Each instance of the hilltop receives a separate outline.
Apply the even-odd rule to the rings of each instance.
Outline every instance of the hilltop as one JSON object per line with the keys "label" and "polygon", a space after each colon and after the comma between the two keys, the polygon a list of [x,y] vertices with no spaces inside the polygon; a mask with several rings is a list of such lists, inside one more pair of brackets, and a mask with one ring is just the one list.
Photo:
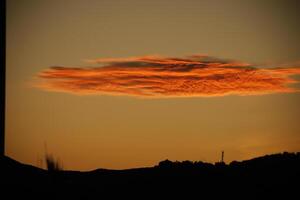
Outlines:
{"label": "hilltop", "polygon": [[180,196],[185,197],[197,196],[224,197],[248,199],[253,199],[264,197],[285,197],[296,195],[299,188],[300,168],[300,152],[296,153],[284,153],[268,155],[243,161],[233,161],[229,165],[221,162],[213,164],[201,162],[183,161],[182,162],[165,160],[152,167],[120,170],[99,169],[87,172],[73,171],[49,171],[32,166],[20,163],[8,157],[0,157],[0,181],[2,189],[12,197],[22,194],[25,197],[41,199],[87,199],[95,197],[111,196],[116,196],[120,195],[133,197],[142,194],[141,199],[148,197],[157,198],[157,195],[166,195],[170,197],[176,197]]}

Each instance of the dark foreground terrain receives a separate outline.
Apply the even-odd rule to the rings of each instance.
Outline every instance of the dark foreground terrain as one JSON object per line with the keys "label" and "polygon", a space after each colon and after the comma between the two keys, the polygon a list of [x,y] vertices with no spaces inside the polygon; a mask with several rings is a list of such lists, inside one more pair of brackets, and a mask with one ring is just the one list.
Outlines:
{"label": "dark foreground terrain", "polygon": [[212,164],[208,163],[187,161],[179,162],[173,162],[166,160],[161,162],[156,166],[149,168],[143,168],[123,170],[114,170],[100,169],[88,172],[68,171],[49,171],[20,163],[8,157],[0,157],[0,175],[1,199],[14,199],[14,197],[22,197],[22,199],[114,199],[114,197],[122,197],[118,199],[129,199],[133,198],[138,199],[170,199],[175,197],[185,199],[213,199],[216,197],[224,199],[269,199],[273,198],[290,199],[300,199],[300,152],[296,153],[285,153],[269,155],[239,162],[235,161],[229,164],[219,163]]}

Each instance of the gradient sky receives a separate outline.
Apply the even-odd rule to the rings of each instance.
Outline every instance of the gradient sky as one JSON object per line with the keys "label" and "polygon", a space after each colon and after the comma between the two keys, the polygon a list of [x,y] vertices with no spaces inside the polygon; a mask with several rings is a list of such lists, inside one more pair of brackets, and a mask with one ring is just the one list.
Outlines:
{"label": "gradient sky", "polygon": [[[173,160],[198,160],[214,162],[219,160],[221,151],[225,150],[225,161],[242,160],[265,154],[286,151],[300,151],[300,106],[299,82],[292,87],[285,85],[292,80],[299,81],[300,51],[299,1],[256,1],[215,1],[211,0],[203,1],[189,0],[155,1],[130,0],[126,1],[70,0],[8,0],[7,5],[6,90],[6,154],[22,162],[41,167],[39,160],[44,156],[46,142],[48,151],[61,160],[66,169],[87,170],[98,168],[108,168],[119,169],[154,165],[166,158]],[[244,63],[261,76],[255,76],[253,80],[271,80],[273,88],[259,87],[259,94],[251,92],[254,88],[240,88],[220,93],[219,89],[209,92],[218,96],[204,94],[202,89],[180,90],[165,77],[160,77],[158,81],[163,81],[162,86],[175,87],[173,91],[155,98],[138,98],[146,93],[138,94],[123,89],[119,78],[114,81],[114,90],[122,88],[122,94],[115,95],[111,90],[104,95],[102,84],[95,94],[85,96],[86,90],[71,90],[74,86],[82,88],[77,82],[82,80],[82,73],[69,85],[62,87],[55,82],[58,73],[76,76],[78,70],[90,73],[86,67],[94,67],[104,62],[101,70],[107,70],[115,76],[116,70],[111,70],[110,65],[121,67],[131,74],[134,70],[131,65],[133,61],[143,73],[154,73],[152,68],[144,70],[145,56],[164,62],[170,58],[185,59],[192,55],[206,55],[215,62],[234,64],[235,74],[244,69]],[[36,86],[36,82],[42,79],[54,79],[53,85],[42,88]],[[152,94],[165,88],[145,91]],[[229,76],[226,66],[221,76]],[[285,72],[292,69],[298,69],[289,74]],[[169,64],[161,65],[165,71]],[[296,88],[287,92],[286,88]],[[141,86],[139,81],[134,87]],[[231,78],[226,84],[232,83]]]}

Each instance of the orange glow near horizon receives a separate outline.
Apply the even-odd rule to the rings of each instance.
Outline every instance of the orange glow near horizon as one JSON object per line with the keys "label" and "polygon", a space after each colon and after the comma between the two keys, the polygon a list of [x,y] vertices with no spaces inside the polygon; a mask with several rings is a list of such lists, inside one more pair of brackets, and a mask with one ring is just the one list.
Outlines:
{"label": "orange glow near horizon", "polygon": [[41,72],[38,77],[42,79],[36,86],[43,89],[77,94],[79,95],[96,94],[125,95],[150,98],[181,97],[189,97],[196,96],[200,97],[223,96],[232,94],[244,96],[245,95],[254,95],[276,93],[286,93],[299,92],[299,89],[292,88],[289,84],[298,82],[289,75],[300,74],[300,68],[274,68],[270,69],[258,68],[249,64],[240,62],[229,61],[203,56],[194,55],[187,58],[167,58],[156,56],[133,57],[127,58],[108,58],[98,59],[88,62],[103,65],[96,67],[77,68],[71,67],[52,67]]}

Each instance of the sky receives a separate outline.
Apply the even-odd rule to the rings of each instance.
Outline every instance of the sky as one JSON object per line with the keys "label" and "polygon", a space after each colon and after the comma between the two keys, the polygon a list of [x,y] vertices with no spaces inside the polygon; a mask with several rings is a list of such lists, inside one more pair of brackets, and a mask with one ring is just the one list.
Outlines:
{"label": "sky", "polygon": [[65,169],[80,170],[88,170],[100,168],[122,169],[157,165],[163,159],[214,162],[220,161],[221,151],[225,151],[225,162],[248,159],[258,156],[285,151],[300,151],[300,128],[299,124],[300,112],[300,83],[300,49],[299,2],[290,0],[242,1],[187,0],[159,1],[130,0],[126,1],[109,0],[105,1],[91,0],[30,0],[26,1],[11,0],[7,2],[6,31],[6,142],[5,151],[8,156],[25,163],[45,168],[42,160],[46,151],[52,154],[62,162]]}

